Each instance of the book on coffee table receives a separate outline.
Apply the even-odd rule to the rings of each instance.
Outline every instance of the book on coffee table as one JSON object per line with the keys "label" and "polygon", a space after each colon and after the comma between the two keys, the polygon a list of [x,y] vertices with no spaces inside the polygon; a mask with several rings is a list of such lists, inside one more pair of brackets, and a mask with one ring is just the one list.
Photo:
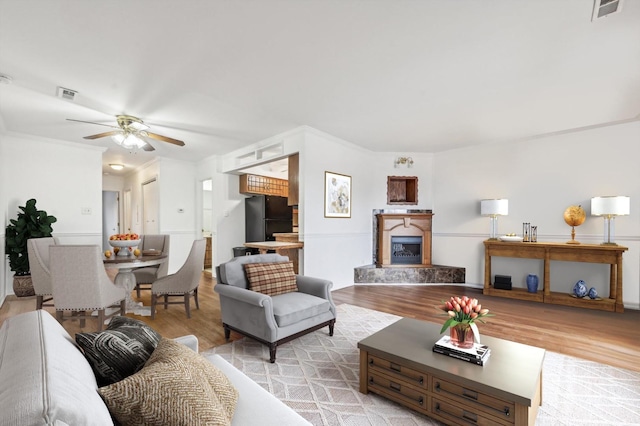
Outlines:
{"label": "book on coffee table", "polygon": [[490,357],[490,350],[488,346],[476,343],[472,348],[466,349],[455,346],[450,342],[450,336],[446,335],[443,336],[434,344],[433,349],[434,352],[450,356],[451,357],[474,363],[478,365],[484,365],[484,362]]}

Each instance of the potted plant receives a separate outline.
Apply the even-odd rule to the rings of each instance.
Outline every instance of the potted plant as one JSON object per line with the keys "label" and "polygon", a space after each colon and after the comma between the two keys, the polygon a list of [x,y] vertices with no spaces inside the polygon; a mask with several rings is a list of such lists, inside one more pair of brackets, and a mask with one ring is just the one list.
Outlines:
{"label": "potted plant", "polygon": [[14,273],[13,289],[16,296],[20,297],[31,296],[35,294],[31,280],[27,246],[27,240],[31,238],[37,238],[50,237],[52,232],[51,224],[57,221],[56,217],[48,215],[46,211],[36,209],[36,199],[31,199],[27,201],[25,206],[19,206],[20,211],[16,219],[11,219],[9,224],[6,229],[5,252],[9,259],[10,268]]}

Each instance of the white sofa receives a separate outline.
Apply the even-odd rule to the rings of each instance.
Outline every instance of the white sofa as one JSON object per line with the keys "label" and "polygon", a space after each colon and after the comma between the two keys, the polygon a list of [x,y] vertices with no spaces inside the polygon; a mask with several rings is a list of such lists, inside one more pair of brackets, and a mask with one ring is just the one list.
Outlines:
{"label": "white sofa", "polygon": [[[6,319],[0,329],[0,426],[29,425],[114,425],[106,406],[97,391],[97,383],[92,369],[73,339],[47,311],[37,310]],[[225,374],[239,392],[239,396],[232,425],[294,425],[309,424],[305,419],[250,379],[218,355],[206,357]],[[194,335],[175,339],[197,352],[198,341]]]}

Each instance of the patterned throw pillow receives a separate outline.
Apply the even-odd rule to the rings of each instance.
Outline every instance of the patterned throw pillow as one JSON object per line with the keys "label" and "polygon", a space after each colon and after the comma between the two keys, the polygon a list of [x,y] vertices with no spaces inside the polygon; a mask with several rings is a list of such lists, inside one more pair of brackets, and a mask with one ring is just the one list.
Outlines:
{"label": "patterned throw pillow", "polygon": [[99,386],[104,386],[121,380],[135,373],[142,368],[153,352],[162,336],[142,321],[122,316],[113,316],[106,330],[100,332],[82,333],[76,334],[76,341],[84,353],[85,357],[89,362],[94,372]]}
{"label": "patterned throw pillow", "polygon": [[113,417],[123,425],[230,425],[234,414],[239,394],[227,377],[219,369],[197,353],[179,343],[163,338],[142,370],[135,374],[119,382],[98,389]]}
{"label": "patterned throw pillow", "polygon": [[265,263],[248,263],[244,265],[245,271],[249,285],[250,290],[273,296],[285,293],[298,291],[292,261],[287,262]]}

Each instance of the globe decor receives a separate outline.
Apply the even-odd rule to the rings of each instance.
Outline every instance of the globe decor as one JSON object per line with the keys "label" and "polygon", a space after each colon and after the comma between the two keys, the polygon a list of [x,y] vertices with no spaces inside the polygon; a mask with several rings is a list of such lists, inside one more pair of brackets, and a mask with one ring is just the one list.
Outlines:
{"label": "globe decor", "polygon": [[483,308],[477,299],[464,296],[460,297],[456,296],[452,296],[448,301],[443,301],[443,304],[436,306],[437,309],[445,312],[448,317],[441,329],[440,333],[444,333],[448,328],[450,331],[451,344],[458,347],[466,349],[473,347],[474,343],[479,343],[479,332],[475,322],[478,321],[485,323],[484,318],[494,315],[489,313],[489,309]]}
{"label": "globe decor", "polygon": [[580,244],[580,242],[575,240],[575,227],[583,224],[586,218],[586,214],[583,208],[579,205],[577,206],[569,206],[565,211],[563,216],[565,221],[568,225],[572,227],[571,236],[571,240],[566,242],[568,244]]}

